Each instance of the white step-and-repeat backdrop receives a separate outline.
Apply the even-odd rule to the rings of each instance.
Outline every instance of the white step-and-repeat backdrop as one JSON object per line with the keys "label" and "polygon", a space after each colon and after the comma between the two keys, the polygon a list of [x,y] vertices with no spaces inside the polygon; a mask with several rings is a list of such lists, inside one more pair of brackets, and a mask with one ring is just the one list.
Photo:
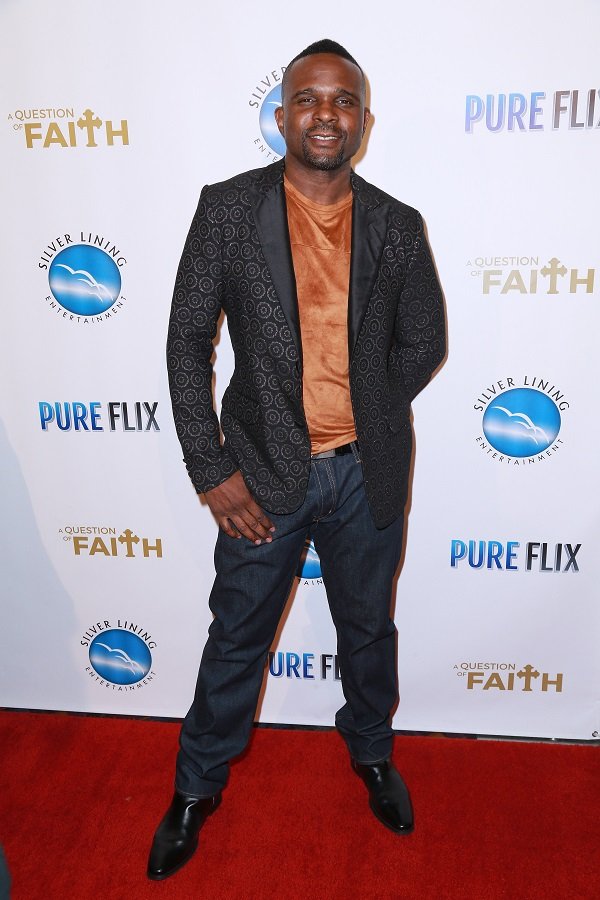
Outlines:
{"label": "white step-and-repeat backdrop", "polygon": [[[2,109],[2,400],[0,438],[2,490],[1,704],[11,706],[179,717],[189,706],[207,626],[216,526],[188,480],[172,421],[164,360],[166,327],[176,267],[201,186],[275,160],[285,151],[272,123],[285,63],[309,43],[326,35],[346,45],[367,71],[374,121],[357,167],[363,176],[423,212],[446,296],[450,346],[447,364],[414,404],[416,453],[405,559],[396,595],[401,702],[393,724],[400,729],[593,739],[600,728],[599,614],[596,549],[599,542],[598,407],[600,82],[597,64],[600,8],[595,2],[502,2],[348,3],[319,9],[318,21],[292,7],[182,1],[167,3],[13,0],[0,6]],[[310,547],[267,670],[259,717],[263,722],[329,724],[342,700],[333,630],[315,553]],[[216,395],[221,397],[231,371],[231,349],[223,327],[216,350]]]}

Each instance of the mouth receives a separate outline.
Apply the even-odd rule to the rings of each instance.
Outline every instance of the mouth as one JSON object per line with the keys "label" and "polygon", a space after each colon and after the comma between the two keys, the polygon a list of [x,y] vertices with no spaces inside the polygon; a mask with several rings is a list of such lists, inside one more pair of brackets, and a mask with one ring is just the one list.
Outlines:
{"label": "mouth", "polygon": [[326,145],[336,143],[342,139],[342,135],[329,132],[314,132],[307,135],[310,140],[321,145]]}

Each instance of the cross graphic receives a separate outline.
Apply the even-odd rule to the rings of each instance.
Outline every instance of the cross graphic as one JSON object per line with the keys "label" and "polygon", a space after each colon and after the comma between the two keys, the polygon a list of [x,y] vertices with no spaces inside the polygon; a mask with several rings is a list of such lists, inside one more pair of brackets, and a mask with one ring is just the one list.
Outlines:
{"label": "cross graphic", "polygon": [[550,285],[547,294],[557,294],[558,292],[556,285],[558,274],[562,277],[567,273],[567,268],[562,265],[558,259],[554,256],[545,267],[540,270],[541,274],[545,277],[550,277]]}
{"label": "cross graphic", "polygon": [[517,673],[518,677],[525,679],[523,691],[532,691],[531,682],[533,678],[538,678],[540,673],[529,664],[524,666],[522,670]]}
{"label": "cross graphic", "polygon": [[102,119],[94,116],[94,112],[87,108],[77,122],[78,127],[82,129],[87,129],[87,135],[88,141],[86,146],[90,147],[94,147],[98,146],[94,139],[94,128],[99,128],[102,123]]}
{"label": "cross graphic", "polygon": [[133,533],[130,529],[126,529],[123,533],[118,539],[121,544],[126,544],[127,548],[126,557],[134,557],[133,545],[139,543],[140,539],[138,536]]}

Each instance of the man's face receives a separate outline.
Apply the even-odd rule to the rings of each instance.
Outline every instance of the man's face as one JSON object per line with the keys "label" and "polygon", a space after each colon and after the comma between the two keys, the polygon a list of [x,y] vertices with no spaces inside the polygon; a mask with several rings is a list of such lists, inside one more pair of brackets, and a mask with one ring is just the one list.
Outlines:
{"label": "man's face", "polygon": [[359,148],[370,114],[364,103],[364,88],[361,72],[352,62],[333,54],[316,54],[298,60],[287,73],[282,107],[276,110],[275,115],[278,127],[286,142],[286,156],[290,156],[305,169],[336,170],[352,158]]}

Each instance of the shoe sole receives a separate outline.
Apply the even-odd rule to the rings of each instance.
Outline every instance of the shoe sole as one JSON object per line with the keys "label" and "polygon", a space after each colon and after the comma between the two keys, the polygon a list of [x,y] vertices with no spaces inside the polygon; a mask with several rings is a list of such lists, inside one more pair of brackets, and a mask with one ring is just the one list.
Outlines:
{"label": "shoe sole", "polygon": [[[156,874],[146,870],[147,878],[154,881],[161,881],[166,879],[175,874],[189,862],[194,855],[198,847],[199,839],[197,838],[191,852],[181,861],[176,866],[164,873]],[[207,815],[199,830],[201,830],[207,820],[218,808],[221,802],[220,796],[214,806]]]}

